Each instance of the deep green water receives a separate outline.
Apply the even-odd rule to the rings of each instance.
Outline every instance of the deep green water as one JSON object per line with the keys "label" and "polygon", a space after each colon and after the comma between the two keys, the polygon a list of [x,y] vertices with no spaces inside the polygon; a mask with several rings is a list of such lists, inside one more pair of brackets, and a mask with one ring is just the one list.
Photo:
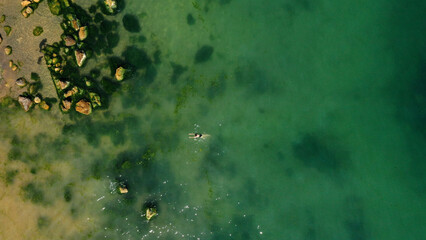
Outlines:
{"label": "deep green water", "polygon": [[[231,0],[184,1],[127,0],[124,12],[106,19],[118,21],[119,42],[110,55],[121,56],[133,64],[148,64],[113,92],[108,110],[97,111],[88,117],[36,111],[25,113],[18,109],[1,109],[1,141],[10,147],[2,174],[20,169],[13,186],[23,191],[22,198],[43,209],[61,210],[74,221],[90,227],[90,231],[71,232],[61,239],[292,239],[309,240],[426,239],[426,174],[426,85],[425,72],[426,34],[426,1],[417,1]],[[34,220],[40,222],[45,214],[48,224],[33,230],[44,236],[58,233],[61,221],[41,212]],[[148,223],[141,215],[144,202],[156,202],[160,214]],[[187,138],[189,132],[203,132],[211,135],[206,140],[196,141]],[[139,21],[140,29],[129,26],[123,28],[123,16]],[[115,188],[119,183],[127,183],[130,193],[118,196]],[[33,187],[44,193],[34,197],[26,195]],[[22,130],[21,120],[38,126],[36,131],[30,126]],[[0,226],[1,233],[7,239],[7,231]],[[90,64],[101,64],[93,59]]]}

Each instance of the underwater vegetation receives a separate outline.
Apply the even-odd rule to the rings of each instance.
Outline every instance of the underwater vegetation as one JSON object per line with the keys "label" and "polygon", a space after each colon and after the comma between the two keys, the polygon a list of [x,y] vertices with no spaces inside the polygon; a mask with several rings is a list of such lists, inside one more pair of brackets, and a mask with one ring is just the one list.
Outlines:
{"label": "underwater vegetation", "polygon": [[304,166],[316,169],[320,172],[330,174],[332,175],[337,174],[347,165],[349,160],[349,156],[347,152],[339,146],[339,145],[334,139],[318,133],[307,133],[302,135],[301,139],[293,144],[293,153],[296,158],[302,162]]}
{"label": "underwater vegetation", "polygon": [[44,194],[44,193],[40,188],[40,187],[33,183],[28,183],[28,184],[22,187],[21,189],[23,194],[23,198],[26,200],[28,200],[35,204],[40,204],[44,205],[47,204]]}
{"label": "underwater vegetation", "polygon": [[122,20],[123,22],[123,27],[128,31],[134,33],[140,32],[141,30],[140,23],[139,25],[139,20],[136,16],[128,14],[124,15],[124,16]]}
{"label": "underwater vegetation", "polygon": [[204,45],[198,49],[195,55],[194,60],[195,63],[203,63],[209,61],[213,53],[214,49],[212,46],[206,45]]}

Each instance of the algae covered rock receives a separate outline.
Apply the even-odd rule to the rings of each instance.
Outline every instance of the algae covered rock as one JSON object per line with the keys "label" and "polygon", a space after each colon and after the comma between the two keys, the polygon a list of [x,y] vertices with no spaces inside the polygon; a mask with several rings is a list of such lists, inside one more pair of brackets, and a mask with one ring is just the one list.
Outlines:
{"label": "algae covered rock", "polygon": [[6,25],[5,27],[4,25],[4,30],[6,34],[6,36],[9,36],[12,30],[12,28],[10,26]]}
{"label": "algae covered rock", "polygon": [[53,15],[60,15],[61,13],[61,2],[58,0],[48,0],[48,5],[50,10]]}
{"label": "algae covered rock", "polygon": [[5,21],[6,17],[4,14],[0,17],[0,23],[3,23]]}
{"label": "algae covered rock", "polygon": [[33,104],[32,100],[29,98],[25,96],[22,96],[22,95],[18,97],[18,101],[26,113],[27,112],[28,112],[32,106]]}
{"label": "algae covered rock", "polygon": [[92,110],[90,102],[87,101],[83,99],[78,102],[77,102],[75,110],[80,113],[83,114],[87,115],[91,114]]}
{"label": "algae covered rock", "polygon": [[102,106],[101,101],[101,100],[100,96],[96,93],[90,92],[89,94],[92,105],[94,108]]}
{"label": "algae covered rock", "polygon": [[38,36],[42,34],[43,32],[43,28],[40,26],[39,26],[35,27],[35,29],[33,30],[33,34],[34,36]]}

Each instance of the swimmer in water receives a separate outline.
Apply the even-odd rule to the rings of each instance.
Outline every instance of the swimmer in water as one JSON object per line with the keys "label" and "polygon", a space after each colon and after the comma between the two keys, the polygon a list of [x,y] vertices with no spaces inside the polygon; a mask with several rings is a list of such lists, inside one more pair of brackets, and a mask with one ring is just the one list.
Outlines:
{"label": "swimmer in water", "polygon": [[205,139],[211,135],[206,134],[196,133],[189,133],[188,136],[189,134],[189,138],[194,139]]}

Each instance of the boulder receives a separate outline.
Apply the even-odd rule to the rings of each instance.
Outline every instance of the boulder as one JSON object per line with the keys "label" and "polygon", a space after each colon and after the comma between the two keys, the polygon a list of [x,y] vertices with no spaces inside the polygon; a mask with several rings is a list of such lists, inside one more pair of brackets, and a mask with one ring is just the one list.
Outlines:
{"label": "boulder", "polygon": [[122,81],[124,78],[127,71],[128,70],[124,68],[120,66],[120,67],[117,68],[115,73],[115,77],[118,81]]}
{"label": "boulder", "polygon": [[50,105],[45,101],[41,101],[39,105],[41,109],[48,110],[50,109]]}
{"label": "boulder", "polygon": [[69,81],[58,81],[58,85],[60,88],[62,90],[68,87],[70,83]]}
{"label": "boulder", "polygon": [[34,98],[34,103],[39,104],[41,102],[41,98],[37,96]]}
{"label": "boulder", "polygon": [[157,211],[156,208],[152,207],[151,208],[147,208],[146,211],[146,218],[148,221],[153,217],[157,215]]}
{"label": "boulder", "polygon": [[62,101],[61,108],[64,112],[68,112],[70,110],[72,103],[70,100],[66,99],[65,99]]}
{"label": "boulder", "polygon": [[84,51],[82,50],[75,50],[75,55],[76,61],[78,66],[81,67],[84,63],[87,57]]}
{"label": "boulder", "polygon": [[56,15],[60,15],[61,11],[61,4],[59,0],[48,0],[48,5],[50,10],[52,14]]}
{"label": "boulder", "polygon": [[125,194],[128,193],[128,189],[125,187],[119,187],[119,191],[121,194]]}
{"label": "boulder", "polygon": [[80,27],[79,31],[78,35],[79,33],[79,39],[82,41],[87,38],[88,35],[87,28],[86,26],[82,26],[84,27]]}
{"label": "boulder", "polygon": [[76,40],[71,36],[64,36],[63,40],[64,40],[66,46],[72,46],[76,44]]}
{"label": "boulder", "polygon": [[78,102],[77,102],[75,110],[80,113],[83,114],[87,115],[91,114],[92,110],[90,102],[87,101],[83,99]]}
{"label": "boulder", "polygon": [[27,84],[27,82],[25,78],[21,77],[22,78],[18,78],[15,82],[16,85],[20,87],[25,87]]}
{"label": "boulder", "polygon": [[25,112],[28,112],[33,104],[32,100],[30,98],[23,96],[19,96],[18,99],[18,101],[23,108]]}
{"label": "boulder", "polygon": [[12,53],[12,47],[10,46],[6,46],[4,50],[6,55],[11,55]]}
{"label": "boulder", "polygon": [[117,1],[115,0],[105,0],[103,1],[105,8],[105,9],[109,14],[113,14],[116,13],[117,9]]}

